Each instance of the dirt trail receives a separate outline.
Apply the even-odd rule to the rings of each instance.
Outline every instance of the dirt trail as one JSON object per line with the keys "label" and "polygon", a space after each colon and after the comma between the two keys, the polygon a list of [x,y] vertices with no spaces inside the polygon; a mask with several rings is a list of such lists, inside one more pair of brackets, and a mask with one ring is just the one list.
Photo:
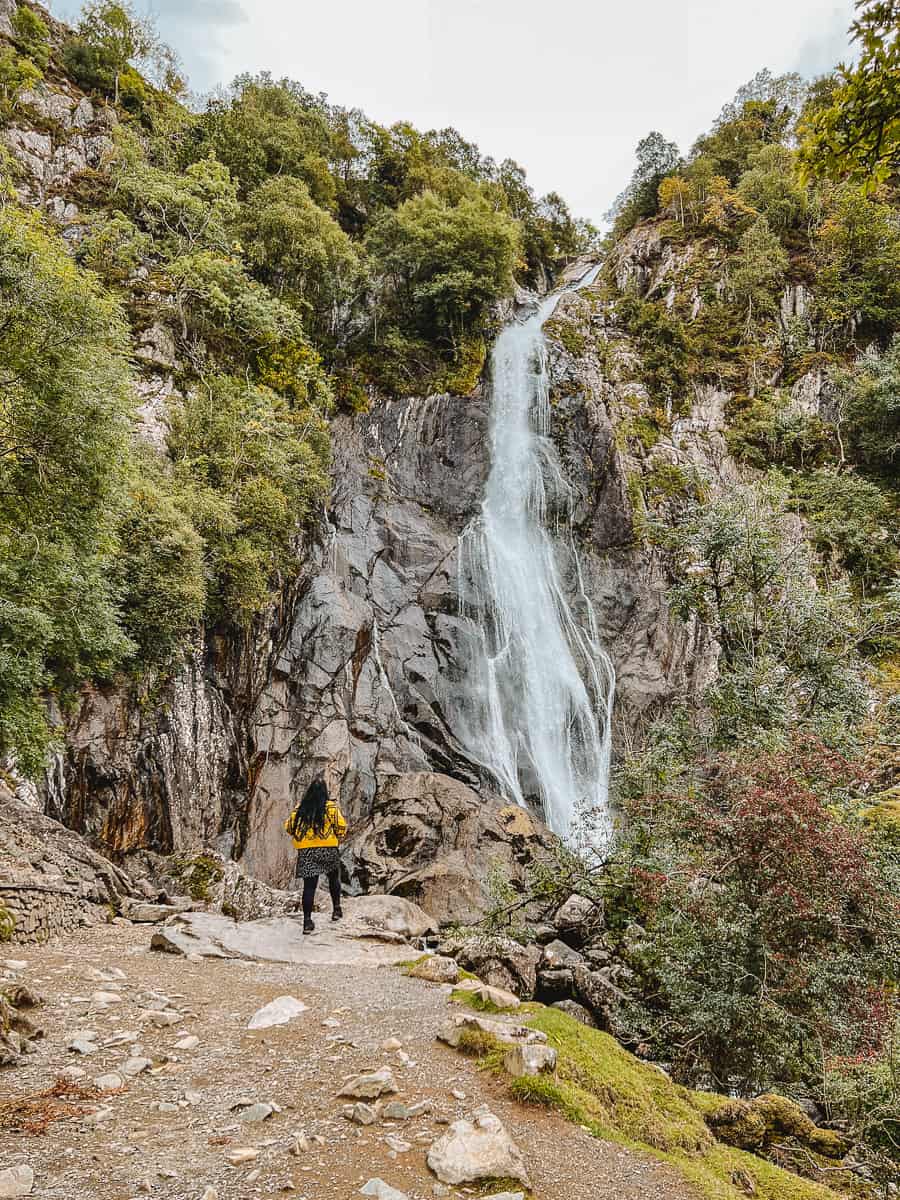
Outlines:
{"label": "dirt trail", "polygon": [[[46,997],[39,1015],[48,1035],[24,1066],[0,1073],[0,1101],[48,1089],[66,1066],[86,1069],[86,1082],[118,1069],[135,1050],[153,1061],[154,1069],[127,1081],[124,1090],[85,1105],[112,1110],[98,1123],[90,1114],[56,1122],[44,1133],[11,1132],[0,1119],[0,1168],[27,1163],[35,1170],[34,1196],[44,1200],[124,1200],[149,1195],[165,1200],[200,1200],[207,1185],[215,1187],[221,1200],[283,1195],[303,1200],[350,1200],[371,1177],[379,1177],[414,1199],[473,1196],[472,1189],[439,1189],[424,1160],[428,1144],[444,1132],[444,1122],[467,1116],[479,1103],[488,1103],[520,1145],[532,1176],[535,1200],[695,1200],[694,1194],[676,1173],[650,1159],[599,1141],[552,1114],[519,1106],[504,1095],[501,1083],[478,1071],[470,1061],[434,1040],[449,1013],[446,991],[384,965],[279,964],[234,960],[192,960],[149,950],[151,927],[110,926],[81,932],[62,942],[4,951],[29,963],[16,977]],[[336,1094],[346,1075],[391,1064],[405,1101],[433,1100],[434,1112],[409,1122],[356,1127],[343,1118]],[[252,1033],[245,1028],[255,1010],[284,993],[302,1000],[310,1009],[286,1026]],[[138,1035],[84,1057],[66,1050],[70,1039],[93,1029],[100,1043],[120,1032]],[[275,1102],[283,1110],[260,1124],[243,1123],[231,1106],[241,1101]],[[176,1025],[157,1029],[145,1015],[155,1004],[150,993],[166,996],[183,1017]],[[247,1165],[231,1168],[225,1154],[237,1147],[256,1147],[260,1155]],[[299,1158],[289,1152],[299,1132],[325,1139]],[[399,1038],[411,1061],[407,1066],[380,1047],[388,1038]],[[95,991],[116,991],[122,1000],[104,1007],[88,1002]],[[382,1139],[392,1131],[413,1146],[398,1155]],[[127,978],[110,984],[99,979],[96,972],[119,968]],[[194,1050],[174,1049],[187,1034],[200,1039]]]}

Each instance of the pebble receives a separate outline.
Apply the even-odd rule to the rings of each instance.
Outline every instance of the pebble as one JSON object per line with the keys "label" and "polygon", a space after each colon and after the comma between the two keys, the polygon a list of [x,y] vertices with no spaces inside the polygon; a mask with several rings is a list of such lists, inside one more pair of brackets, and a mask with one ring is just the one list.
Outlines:
{"label": "pebble", "polygon": [[386,1094],[395,1094],[400,1090],[395,1082],[392,1071],[387,1067],[383,1067],[375,1072],[361,1074],[349,1079],[340,1090],[339,1095],[365,1099],[374,1099]]}
{"label": "pebble", "polygon": [[450,1094],[453,1098],[459,1101],[462,1101],[466,1099],[466,1093],[457,1089],[453,1089]]}
{"label": "pebble", "polygon": [[179,1105],[176,1103],[163,1101],[165,1102],[160,1102],[155,1106],[160,1113],[174,1113],[179,1111]]}
{"label": "pebble", "polygon": [[412,1144],[392,1134],[387,1134],[384,1139],[385,1144],[393,1151],[399,1154],[405,1153],[413,1149]]}
{"label": "pebble", "polygon": [[84,1069],[76,1067],[65,1067],[58,1072],[58,1076],[66,1082],[74,1083],[85,1077],[87,1073]]}
{"label": "pebble", "polygon": [[0,1170],[0,1197],[4,1200],[17,1200],[21,1197],[31,1196],[34,1184],[34,1174],[32,1168],[26,1165],[22,1165]]}
{"label": "pebble", "polygon": [[192,1106],[200,1105],[203,1101],[203,1097],[202,1093],[195,1091],[186,1091],[184,1094],[184,1098],[187,1103]]}
{"label": "pebble", "polygon": [[259,1157],[259,1150],[255,1148],[236,1148],[227,1152],[225,1156],[228,1163],[233,1166],[238,1166],[253,1161]]}
{"label": "pebble", "polygon": [[256,1168],[247,1175],[245,1181],[246,1184],[252,1184],[258,1181],[262,1174],[261,1168]]}
{"label": "pebble", "polygon": [[376,1178],[368,1181],[360,1190],[360,1194],[364,1196],[373,1197],[377,1200],[408,1200],[407,1195],[390,1186],[380,1179]]}
{"label": "pebble", "polygon": [[6,959],[1,963],[5,969],[12,971],[19,971],[27,969],[29,963],[25,960],[11,959]]}
{"label": "pebble", "polygon": [[200,1042],[200,1038],[194,1035],[190,1035],[181,1039],[175,1043],[175,1049],[185,1051],[193,1050],[199,1046]]}
{"label": "pebble", "polygon": [[181,1014],[175,1011],[163,1010],[164,1011],[150,1010],[145,1015],[153,1025],[159,1028],[165,1028],[180,1023],[182,1019]]}
{"label": "pebble", "polygon": [[306,1134],[301,1132],[296,1135],[289,1149],[289,1153],[293,1156],[298,1157],[305,1155],[311,1150],[311,1143]]}
{"label": "pebble", "polygon": [[322,1026],[328,1028],[339,1028],[341,1023],[337,1018],[329,1017],[322,1021]]}
{"label": "pebble", "polygon": [[256,1012],[249,1022],[247,1028],[251,1030],[265,1029],[288,1023],[297,1016],[307,1011],[307,1005],[288,994],[277,998]]}
{"label": "pebble", "polygon": [[402,1042],[396,1038],[387,1038],[382,1044],[382,1049],[387,1052],[392,1052],[402,1050]]}
{"label": "pebble", "polygon": [[104,991],[97,991],[92,994],[90,1003],[94,1006],[105,1007],[122,1003],[122,997],[118,994],[114,992]]}
{"label": "pebble", "polygon": [[219,1194],[216,1188],[210,1186],[206,1187],[199,1200],[219,1200]]}

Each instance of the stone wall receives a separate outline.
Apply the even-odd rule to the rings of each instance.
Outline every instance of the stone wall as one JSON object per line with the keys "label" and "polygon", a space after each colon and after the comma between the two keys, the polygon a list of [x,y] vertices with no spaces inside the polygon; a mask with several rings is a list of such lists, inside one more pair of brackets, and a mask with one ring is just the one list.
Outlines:
{"label": "stone wall", "polygon": [[12,932],[4,944],[29,944],[45,942],[54,937],[66,934],[77,928],[98,923],[102,913],[98,906],[78,897],[74,892],[66,888],[27,883],[0,882],[0,921],[5,929],[8,916],[12,921]]}

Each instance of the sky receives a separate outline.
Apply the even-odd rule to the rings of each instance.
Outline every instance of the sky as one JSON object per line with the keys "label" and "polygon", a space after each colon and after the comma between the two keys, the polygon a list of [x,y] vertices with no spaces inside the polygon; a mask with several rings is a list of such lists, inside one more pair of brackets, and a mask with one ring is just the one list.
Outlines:
{"label": "sky", "polygon": [[[560,191],[576,214],[598,222],[630,178],[637,141],[654,128],[686,150],[742,84],[765,66],[777,74],[795,70],[813,78],[846,57],[853,0],[515,0],[136,0],[136,8],[153,13],[164,39],[179,52],[194,92],[205,92],[245,71],[270,70],[275,77],[287,76],[345,106],[358,107],[383,124],[405,119],[422,128],[453,126],[494,158],[512,157],[524,167],[537,192]],[[80,6],[77,0],[52,0],[51,9],[64,20],[73,18]]]}

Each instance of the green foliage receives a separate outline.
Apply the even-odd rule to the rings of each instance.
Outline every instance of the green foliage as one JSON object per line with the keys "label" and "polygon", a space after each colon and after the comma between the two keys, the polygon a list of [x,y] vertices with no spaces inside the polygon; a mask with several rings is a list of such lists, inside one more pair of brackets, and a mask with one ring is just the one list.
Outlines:
{"label": "green foliage", "polygon": [[798,177],[795,167],[796,153],[780,144],[766,144],[753,152],[748,158],[748,169],[741,175],[737,185],[737,192],[746,203],[766,218],[771,229],[781,237],[801,228],[806,220],[808,211],[808,192]]}
{"label": "green foliage", "polygon": [[152,20],[138,15],[130,0],[90,0],[85,5],[76,31],[63,48],[62,58],[65,69],[82,86],[113,99],[116,104],[127,99],[129,107],[140,112],[149,98],[148,86],[134,68],[156,72],[157,80],[165,91],[176,96],[185,86],[174,51],[161,42]]}
{"label": "green foliage", "polygon": [[329,170],[329,157],[332,152],[332,136],[323,102],[290,80],[273,81],[270,75],[264,73],[257,76],[243,75],[235,81],[233,98],[229,101],[211,100],[197,130],[196,146],[202,156],[211,152],[225,165],[247,194],[272,177],[284,176],[303,180],[314,202],[326,208],[334,207],[337,186]]}
{"label": "green foliage", "polygon": [[729,451],[738,461],[761,470],[774,466],[785,466],[803,469],[816,466],[833,459],[836,448],[835,430],[821,417],[807,415],[791,404],[789,398],[777,390],[767,390],[753,397],[736,396],[730,407],[726,439]]}
{"label": "green foliage", "polygon": [[[815,586],[810,550],[790,513],[790,500],[783,482],[770,478],[755,486],[737,486],[726,497],[687,506],[680,524],[672,528],[660,520],[651,526],[668,553],[675,581],[669,595],[674,612],[684,619],[694,615],[708,629],[721,648],[720,676],[706,696],[715,721],[716,737],[726,745],[779,737],[789,725],[798,722],[823,731],[838,730],[861,716],[866,706],[858,656],[861,647],[881,628],[882,617],[875,610],[862,612],[853,602],[846,586],[838,582],[826,594]],[[886,631],[896,617],[884,614]]]}
{"label": "green foliage", "polygon": [[78,244],[75,255],[77,262],[93,271],[111,283],[124,283],[148,256],[152,245],[150,235],[141,232],[133,222],[121,212],[116,211],[109,214],[94,214],[86,222],[87,228],[84,236]]}
{"label": "green foliage", "polygon": [[900,333],[883,354],[872,346],[850,368],[836,369],[831,373],[831,381],[835,389],[839,426],[847,440],[851,451],[864,466],[889,476],[895,472],[895,462],[900,449]]}
{"label": "green foliage", "polygon": [[90,277],[79,272],[59,239],[46,233],[38,220],[6,207],[0,218],[0,491],[0,750],[15,750],[26,771],[41,760],[47,733],[38,691],[45,687],[68,687],[87,674],[109,672],[132,647],[119,626],[110,574],[116,513],[129,440],[130,399],[126,359],[127,335],[119,309]]}
{"label": "green foliage", "polygon": [[688,399],[691,373],[690,344],[684,325],[677,315],[669,312],[662,303],[644,300],[627,294],[616,302],[616,314],[636,342],[640,358],[640,377],[653,401],[681,412]]}
{"label": "green foliage", "polygon": [[42,77],[41,71],[30,58],[18,54],[12,48],[6,47],[0,51],[0,119],[7,121],[15,110],[21,93],[34,87]]}
{"label": "green foliage", "polygon": [[896,497],[886,492],[876,484],[852,472],[839,472],[823,468],[810,473],[792,478],[791,486],[801,511],[811,524],[813,544],[834,575],[847,570],[858,580],[866,591],[884,590],[896,578],[900,562],[900,515]]}
{"label": "green foliage", "polygon": [[896,177],[900,164],[900,43],[896,0],[856,0],[858,16],[851,28],[852,40],[859,45],[859,58],[854,66],[840,66],[830,81],[830,86],[814,96],[804,113],[802,124],[804,162],[809,173],[840,179],[848,178],[868,188]]}
{"label": "green foliage", "polygon": [[172,483],[164,478],[158,464],[148,458],[137,470],[129,488],[117,528],[118,545],[114,569],[121,598],[121,620],[126,633],[136,648],[133,666],[141,668],[151,665],[166,666],[180,653],[203,616],[206,594],[203,541],[182,506],[186,499],[174,496]]}
{"label": "green foliage", "polygon": [[14,42],[21,53],[32,61],[41,72],[47,69],[50,59],[49,29],[45,21],[32,9],[20,4],[13,13],[11,20]]}
{"label": "green foliage", "polygon": [[201,382],[171,413],[170,447],[177,474],[189,499],[193,520],[205,539],[210,586],[209,616],[242,628],[269,602],[280,575],[290,575],[295,564],[295,541],[317,507],[323,504],[328,494],[328,441],[324,415],[312,406],[296,407],[270,389],[224,375]]}
{"label": "green foliage", "polygon": [[513,293],[513,272],[520,246],[518,227],[506,214],[496,211],[484,198],[463,197],[456,206],[447,203],[431,191],[404,202],[396,211],[385,211],[373,225],[366,242],[376,270],[385,276],[389,288],[384,300],[398,319],[436,340],[458,336],[479,326],[490,303]]}
{"label": "green foliage", "polygon": [[741,235],[737,250],[731,261],[730,276],[731,292],[746,320],[748,329],[756,322],[774,317],[778,311],[778,300],[784,285],[788,264],[787,255],[765,216],[761,216]]}
{"label": "green foliage", "polygon": [[692,158],[707,160],[713,173],[723,177],[733,186],[750,166],[752,158],[764,144],[777,143],[781,141],[791,121],[791,110],[774,96],[766,100],[748,99],[731,118],[720,123],[709,133],[699,137],[692,149]]}
{"label": "green foliage", "polygon": [[0,903],[0,943],[6,942],[10,941],[15,930],[15,919],[12,913],[4,906]]}
{"label": "green foliage", "polygon": [[360,257],[351,240],[332,217],[312,200],[307,186],[302,180],[289,177],[276,177],[267,180],[250,195],[242,213],[241,236],[247,258],[259,277],[280,296],[301,305],[309,315],[310,324],[323,331],[337,333],[341,308],[356,295],[363,273]]}
{"label": "green foliage", "polygon": [[828,337],[855,331],[861,327],[886,338],[900,323],[900,239],[897,235],[896,211],[882,194],[866,195],[848,184],[824,188],[820,194],[821,216],[813,239],[812,254],[816,272],[815,315]]}
{"label": "green foliage", "polygon": [[824,1057],[855,1053],[881,1041],[897,949],[890,885],[861,826],[841,815],[861,780],[861,771],[812,739],[800,737],[786,751],[771,755],[712,756],[695,764],[679,784],[628,801],[628,831],[619,849],[612,876],[621,880],[622,898],[641,930],[624,938],[623,953],[638,977],[632,1020],[656,1057],[671,1061],[676,1079],[689,1083],[710,1079],[717,1088],[748,1096],[773,1085],[818,1086]]}
{"label": "green foliage", "polygon": [[873,1170],[879,1183],[886,1184],[896,1178],[900,1157],[900,1065],[897,1055],[897,1042],[900,1031],[894,1029],[885,1046],[881,1051],[849,1058],[834,1058],[827,1063],[823,1089],[826,1110],[830,1118],[848,1122],[853,1137],[865,1147],[868,1167]]}
{"label": "green foliage", "polygon": [[681,156],[676,144],[668,141],[657,131],[652,131],[637,144],[636,153],[637,163],[628,186],[616,200],[608,216],[615,220],[615,233],[620,235],[630,229],[641,219],[652,216],[659,210],[658,190],[663,179],[677,170],[681,164]]}

